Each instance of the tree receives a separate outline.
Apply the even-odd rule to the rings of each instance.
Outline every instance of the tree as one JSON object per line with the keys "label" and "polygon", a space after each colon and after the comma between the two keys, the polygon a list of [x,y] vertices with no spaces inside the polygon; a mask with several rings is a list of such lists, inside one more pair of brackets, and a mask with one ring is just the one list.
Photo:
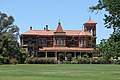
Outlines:
{"label": "tree", "polygon": [[105,18],[104,17],[105,24],[104,22],[105,26],[105,27],[109,28],[113,28],[115,32],[117,30],[115,29],[120,29],[120,1],[118,0],[99,0],[97,5],[95,6],[90,7],[90,10],[93,11],[98,10],[96,11],[103,10],[103,9],[108,12],[108,14],[104,14]]}
{"label": "tree", "polygon": [[111,35],[109,39],[102,39],[99,45],[98,44],[98,48],[99,50],[101,55],[106,59],[110,59],[112,57],[116,57],[114,56],[119,57],[120,57],[120,1],[118,0],[98,0],[98,4],[95,6],[90,7],[90,9],[92,12],[96,10],[99,11],[99,10],[103,10],[103,9],[108,12],[108,14],[104,14],[105,18],[104,17],[105,24],[104,22],[105,26],[105,27],[109,28],[113,28],[114,30],[114,31]]}
{"label": "tree", "polygon": [[15,57],[16,53],[20,52],[19,51],[19,45],[17,40],[19,33],[19,28],[15,25],[13,24],[14,20],[15,19],[11,16],[6,15],[8,14],[2,13],[0,11],[0,55],[2,55],[6,57],[6,56],[11,57]]}
{"label": "tree", "polygon": [[100,52],[100,53],[103,57],[103,58],[107,60],[111,58],[111,57],[115,58],[120,57],[120,41],[118,42],[113,41],[115,40],[108,38],[110,39],[102,39],[99,45],[98,44],[98,48]]}
{"label": "tree", "polygon": [[109,39],[102,39],[99,45],[98,44],[98,48],[100,52],[104,59],[110,59],[112,56],[113,58],[117,57],[115,58],[120,57],[120,36],[119,31],[117,32],[118,31],[114,32],[113,35],[112,33]]}
{"label": "tree", "polygon": [[24,48],[20,47],[19,51],[20,49],[20,51],[17,57],[20,64],[26,63],[25,62],[25,60],[27,56],[27,52]]}

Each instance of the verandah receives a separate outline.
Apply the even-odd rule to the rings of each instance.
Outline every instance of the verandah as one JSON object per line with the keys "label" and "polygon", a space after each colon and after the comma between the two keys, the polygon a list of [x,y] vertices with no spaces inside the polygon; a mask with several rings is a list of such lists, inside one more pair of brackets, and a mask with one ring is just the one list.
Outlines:
{"label": "verandah", "polygon": [[43,58],[51,58],[57,60],[58,60],[58,57],[61,52],[64,56],[64,59],[67,60],[67,54],[71,54],[72,56],[72,58],[77,58],[78,56],[83,57],[84,55],[88,55],[90,57],[94,57],[94,53],[93,55],[89,50],[89,52],[81,51],[38,51],[40,52],[36,53],[36,57]]}

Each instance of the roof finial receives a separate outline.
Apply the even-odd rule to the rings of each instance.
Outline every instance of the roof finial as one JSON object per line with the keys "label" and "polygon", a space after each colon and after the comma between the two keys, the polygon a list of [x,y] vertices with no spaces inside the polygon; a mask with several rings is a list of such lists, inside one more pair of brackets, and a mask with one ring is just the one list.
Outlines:
{"label": "roof finial", "polygon": [[58,24],[60,25],[61,24],[60,19],[59,20]]}
{"label": "roof finial", "polygon": [[89,16],[89,20],[91,20],[91,16]]}
{"label": "roof finial", "polygon": [[83,26],[82,24],[82,32],[83,30],[84,24]]}

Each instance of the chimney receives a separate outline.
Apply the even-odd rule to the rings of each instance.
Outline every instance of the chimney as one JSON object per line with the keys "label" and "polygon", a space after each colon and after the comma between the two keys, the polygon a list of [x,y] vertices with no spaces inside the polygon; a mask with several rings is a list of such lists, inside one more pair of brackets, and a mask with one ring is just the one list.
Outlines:
{"label": "chimney", "polygon": [[32,26],[31,25],[30,30],[32,30]]}
{"label": "chimney", "polygon": [[48,25],[46,25],[46,31],[48,31]]}
{"label": "chimney", "polygon": [[44,29],[45,30],[46,30],[45,26]]}

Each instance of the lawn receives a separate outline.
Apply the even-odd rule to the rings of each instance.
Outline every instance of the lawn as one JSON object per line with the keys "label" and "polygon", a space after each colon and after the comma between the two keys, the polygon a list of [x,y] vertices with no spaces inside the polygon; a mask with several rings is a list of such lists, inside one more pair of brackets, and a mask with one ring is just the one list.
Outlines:
{"label": "lawn", "polygon": [[96,64],[97,65],[89,64],[30,64],[32,65],[28,64],[20,64],[16,65],[0,65],[0,80],[120,80],[120,65],[107,65],[109,64],[104,65],[98,64],[100,65]]}

